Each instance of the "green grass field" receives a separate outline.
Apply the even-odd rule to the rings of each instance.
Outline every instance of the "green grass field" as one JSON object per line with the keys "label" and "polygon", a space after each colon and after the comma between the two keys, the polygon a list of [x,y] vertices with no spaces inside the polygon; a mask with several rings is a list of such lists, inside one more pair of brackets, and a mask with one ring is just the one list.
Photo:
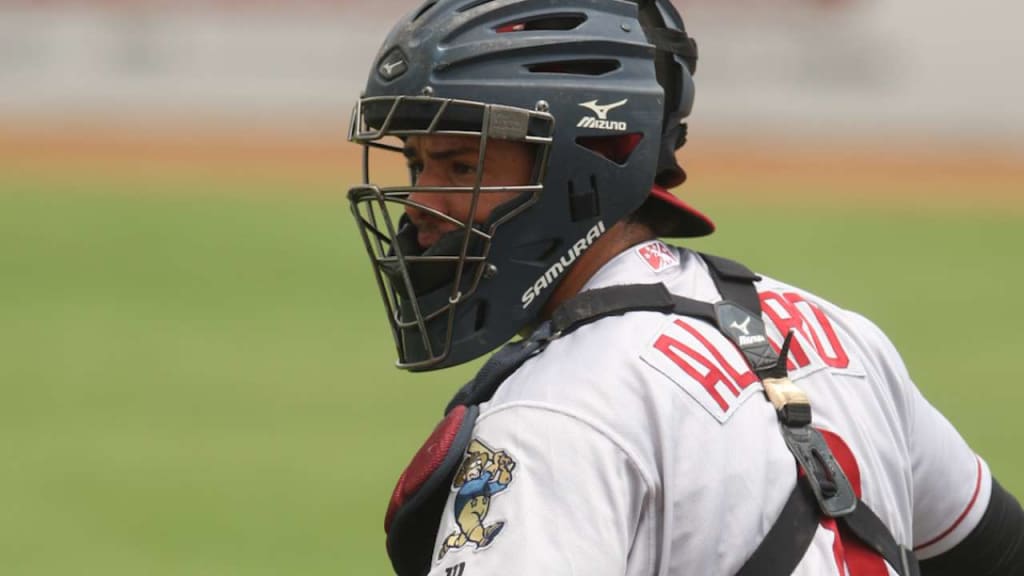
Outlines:
{"label": "green grass field", "polygon": [[[392,369],[393,351],[378,298],[344,199],[344,184],[320,180],[306,193],[290,196],[273,183],[237,178],[140,184],[94,174],[86,179],[31,177],[0,171],[0,575],[195,576],[385,574],[382,515],[395,478],[436,420],[447,397],[470,375],[471,368],[414,376]],[[957,208],[880,212],[877,207],[821,204],[803,209],[761,201],[753,210],[723,190],[711,191],[703,203],[718,219],[721,233],[697,247],[743,260],[762,272],[795,283],[875,319],[896,342],[921,387],[987,459],[1004,484],[1024,496],[1023,428],[1017,420],[1024,398],[1015,363],[1024,348],[1023,316],[1017,299],[1024,276],[1018,264],[1024,236],[1021,210],[1001,214]]]}

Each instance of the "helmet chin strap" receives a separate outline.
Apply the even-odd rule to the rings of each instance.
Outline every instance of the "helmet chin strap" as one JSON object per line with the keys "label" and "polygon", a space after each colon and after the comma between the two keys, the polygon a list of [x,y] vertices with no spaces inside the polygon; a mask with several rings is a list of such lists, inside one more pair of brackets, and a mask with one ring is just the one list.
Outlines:
{"label": "helmet chin strap", "polygon": [[661,148],[655,181],[667,188],[676,187],[686,180],[686,174],[675,159],[675,151],[685,146],[687,135],[687,125],[682,121],[689,111],[680,111],[680,101],[683,95],[680,91],[682,70],[676,60],[677,55],[683,62],[692,76],[696,72],[698,53],[696,41],[688,36],[684,28],[676,29],[668,27],[657,6],[657,0],[637,0],[640,21],[648,41],[656,47],[655,63],[657,80],[665,92]]}

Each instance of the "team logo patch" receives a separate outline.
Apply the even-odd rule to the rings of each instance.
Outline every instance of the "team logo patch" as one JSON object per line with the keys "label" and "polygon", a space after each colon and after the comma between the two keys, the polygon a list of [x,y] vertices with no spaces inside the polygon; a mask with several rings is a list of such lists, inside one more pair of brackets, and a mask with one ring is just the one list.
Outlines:
{"label": "team logo patch", "polygon": [[641,245],[635,249],[636,254],[645,262],[652,271],[657,272],[679,265],[679,260],[673,250],[663,243],[659,241],[654,241]]}
{"label": "team logo patch", "polygon": [[446,536],[438,554],[438,560],[442,559],[450,552],[468,547],[477,550],[488,547],[504,528],[505,521],[486,522],[493,497],[505,491],[512,482],[516,461],[503,450],[496,451],[475,438],[467,449],[466,454],[454,478],[451,489],[456,492],[452,511],[457,528]]}

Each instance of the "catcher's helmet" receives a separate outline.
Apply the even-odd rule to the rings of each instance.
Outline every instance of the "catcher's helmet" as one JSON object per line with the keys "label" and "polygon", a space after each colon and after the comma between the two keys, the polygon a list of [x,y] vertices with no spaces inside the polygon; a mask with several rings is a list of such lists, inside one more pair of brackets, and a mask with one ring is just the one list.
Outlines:
{"label": "catcher's helmet", "polygon": [[[685,140],[685,119],[693,106],[696,45],[686,34],[680,15],[667,0],[430,0],[396,24],[377,56],[364,93],[353,114],[350,139],[364,146],[364,184],[350,189],[349,198],[378,279],[396,339],[400,367],[421,371],[458,364],[488,353],[537,320],[554,287],[582,253],[611,226],[632,213],[649,199],[675,214],[670,226],[656,232],[669,236],[702,236],[714,230],[711,221],[664,190],[685,179],[673,155]],[[417,203],[415,173],[412,185],[383,187],[370,182],[370,155],[376,149],[399,151],[408,137],[433,134],[473,135],[481,140],[477,173],[481,175],[487,142],[497,139],[528,143],[536,152],[533,181],[525,185],[503,186],[431,187],[428,192],[457,194],[518,193],[481,222],[473,214],[461,221]],[[415,224],[403,212],[409,205],[458,226],[425,250],[418,244]]]}

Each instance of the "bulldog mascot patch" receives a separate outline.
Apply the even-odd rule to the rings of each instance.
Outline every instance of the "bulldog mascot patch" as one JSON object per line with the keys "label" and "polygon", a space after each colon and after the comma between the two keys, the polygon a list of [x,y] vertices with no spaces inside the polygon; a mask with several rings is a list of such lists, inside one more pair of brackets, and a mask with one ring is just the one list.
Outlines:
{"label": "bulldog mascot patch", "polygon": [[507,489],[512,480],[516,463],[506,452],[493,450],[475,438],[467,449],[466,454],[453,480],[452,490],[457,492],[452,510],[457,528],[446,537],[439,551],[438,560],[442,559],[449,551],[461,549],[471,544],[476,551],[491,544],[505,525],[505,521],[497,521],[487,525],[486,521],[492,498]]}

